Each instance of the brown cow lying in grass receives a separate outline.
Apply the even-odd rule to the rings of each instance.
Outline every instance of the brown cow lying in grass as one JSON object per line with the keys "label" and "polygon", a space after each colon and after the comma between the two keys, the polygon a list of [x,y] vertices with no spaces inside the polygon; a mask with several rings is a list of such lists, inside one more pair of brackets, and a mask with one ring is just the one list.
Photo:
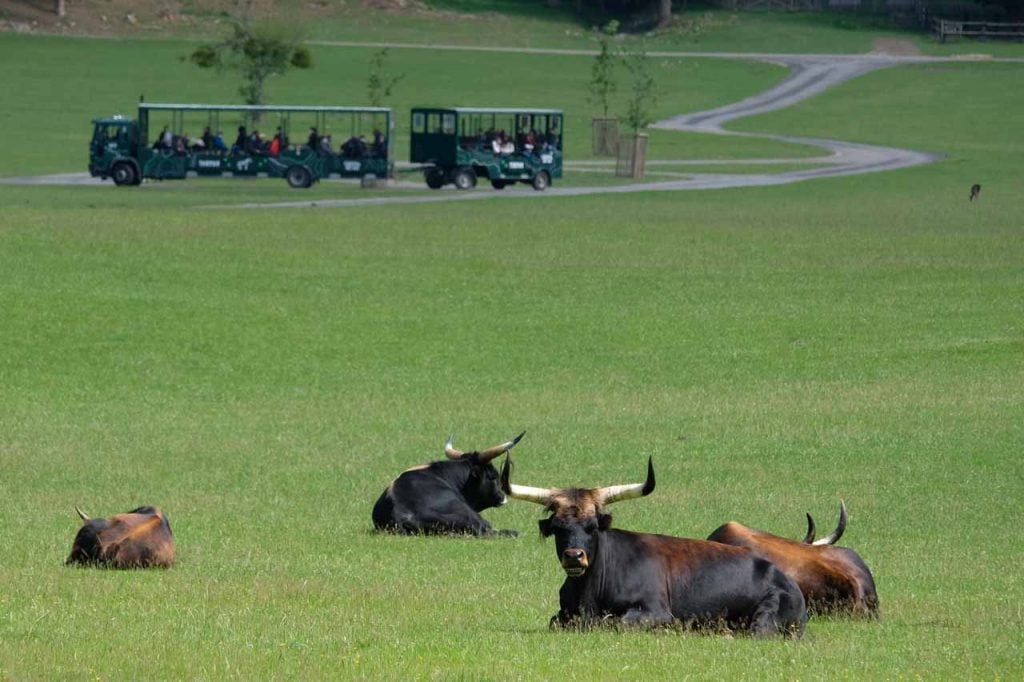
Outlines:
{"label": "brown cow lying in grass", "polygon": [[92,519],[76,507],[76,511],[84,523],[75,538],[71,552],[65,563],[123,569],[156,567],[169,568],[175,561],[175,546],[170,526],[163,512],[157,508],[146,506],[105,519]]}
{"label": "brown cow lying in grass", "polygon": [[731,521],[721,526],[708,536],[708,540],[735,546],[746,547],[769,559],[799,586],[811,613],[844,612],[878,617],[878,598],[872,574],[858,554],[849,548],[833,546],[844,532],[847,520],[845,504],[841,502],[839,522],[835,531],[826,537],[814,542],[814,521],[808,513],[809,531],[803,542],[787,539]]}

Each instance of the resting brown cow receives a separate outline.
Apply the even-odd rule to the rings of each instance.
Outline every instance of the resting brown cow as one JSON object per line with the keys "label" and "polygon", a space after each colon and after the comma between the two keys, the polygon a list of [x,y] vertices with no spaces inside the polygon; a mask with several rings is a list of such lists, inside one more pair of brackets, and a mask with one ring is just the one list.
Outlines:
{"label": "resting brown cow", "polygon": [[808,514],[808,532],[803,542],[787,539],[731,521],[721,526],[708,536],[708,540],[731,545],[751,548],[774,563],[801,588],[810,613],[843,612],[874,616],[878,615],[878,598],[872,574],[858,554],[849,548],[833,546],[843,534],[847,521],[846,505],[841,502],[839,522],[835,531],[821,540],[814,541],[815,532],[813,518]]}
{"label": "resting brown cow", "polygon": [[163,512],[157,508],[147,506],[137,508],[127,513],[118,514],[107,519],[92,519],[76,507],[76,511],[84,523],[75,538],[71,552],[65,563],[125,569],[156,567],[166,568],[171,566],[175,559],[175,547],[170,526]]}

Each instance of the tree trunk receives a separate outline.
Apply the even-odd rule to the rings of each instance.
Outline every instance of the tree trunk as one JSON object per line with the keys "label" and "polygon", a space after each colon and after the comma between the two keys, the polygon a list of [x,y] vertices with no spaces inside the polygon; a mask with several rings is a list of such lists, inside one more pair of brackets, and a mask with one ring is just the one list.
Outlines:
{"label": "tree trunk", "polygon": [[672,0],[657,0],[657,8],[658,26],[664,26],[669,22],[671,18]]}
{"label": "tree trunk", "polygon": [[55,0],[55,12],[58,17],[64,17],[66,12],[65,9],[65,0]]}

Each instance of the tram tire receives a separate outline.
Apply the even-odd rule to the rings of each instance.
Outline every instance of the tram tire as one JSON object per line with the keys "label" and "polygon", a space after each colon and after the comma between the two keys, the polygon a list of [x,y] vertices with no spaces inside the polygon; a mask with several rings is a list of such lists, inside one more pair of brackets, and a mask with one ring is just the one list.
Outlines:
{"label": "tram tire", "polygon": [[453,182],[458,190],[468,190],[473,188],[476,184],[476,176],[472,169],[467,167],[460,167],[455,170],[453,174]]}
{"label": "tram tire", "polygon": [[300,165],[293,165],[286,170],[286,179],[290,187],[298,189],[305,189],[310,187],[313,181],[311,172],[305,167]]}
{"label": "tram tire", "polygon": [[126,162],[119,162],[113,166],[111,176],[117,186],[130,186],[139,184],[141,180],[137,171],[133,164]]}
{"label": "tram tire", "polygon": [[441,169],[433,168],[425,172],[425,178],[427,186],[432,189],[440,189],[445,183],[445,174]]}
{"label": "tram tire", "polygon": [[550,185],[550,177],[547,171],[541,171],[535,175],[531,183],[534,189],[538,191],[545,191]]}

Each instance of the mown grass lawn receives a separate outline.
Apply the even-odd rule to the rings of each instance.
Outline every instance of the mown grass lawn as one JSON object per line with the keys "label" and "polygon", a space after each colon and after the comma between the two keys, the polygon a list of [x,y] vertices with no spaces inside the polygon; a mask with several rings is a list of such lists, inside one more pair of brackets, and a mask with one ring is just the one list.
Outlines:
{"label": "mown grass lawn", "polygon": [[[0,491],[0,539],[8,552],[0,570],[0,677],[93,679],[268,678],[670,679],[693,678],[1013,678],[1020,673],[1021,541],[1015,533],[1024,492],[1021,416],[1024,405],[1024,289],[1021,175],[1003,126],[1019,95],[1014,69],[969,64],[965,72],[895,69],[850,83],[772,128],[945,151],[950,159],[930,167],[772,188],[328,210],[205,210],[216,183],[186,181],[169,190],[0,186]],[[466,448],[491,445],[526,429],[516,452],[516,480],[529,485],[599,485],[639,480],[653,455],[659,487],[652,497],[612,507],[618,527],[701,537],[729,518],[799,538],[805,510],[829,527],[843,498],[852,514],[844,543],[857,549],[876,573],[884,616],[879,622],[814,619],[800,643],[660,632],[551,633],[561,577],[551,545],[536,538],[539,507],[516,503],[485,514],[497,526],[522,533],[509,540],[380,537],[370,532],[369,508],[388,481],[404,468],[438,457],[449,432]],[[73,504],[99,516],[142,504],[163,506],[177,535],[180,564],[166,572],[69,570],[61,565],[77,526]],[[931,107],[923,82],[948,92],[973,81],[990,86],[1000,106],[979,108],[965,95]],[[922,97],[918,106],[860,86],[870,77]],[[87,111],[95,102],[72,82],[66,110]],[[261,186],[225,181],[224,194],[258,195]],[[66,134],[86,148],[77,113]],[[982,201],[967,203],[966,189],[981,179]],[[293,195],[267,182],[267,196]],[[64,156],[45,162],[66,171]]]}

